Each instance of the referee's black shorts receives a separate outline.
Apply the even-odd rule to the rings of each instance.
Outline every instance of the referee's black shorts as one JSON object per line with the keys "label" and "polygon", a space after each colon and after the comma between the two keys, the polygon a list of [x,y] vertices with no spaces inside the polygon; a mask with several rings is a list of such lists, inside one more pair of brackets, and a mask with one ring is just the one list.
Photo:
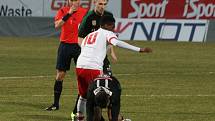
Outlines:
{"label": "referee's black shorts", "polygon": [[63,71],[67,72],[65,71],[70,70],[71,59],[72,60],[73,58],[73,60],[75,64],[75,66],[77,61],[79,54],[80,56],[81,49],[79,45],[77,44],[70,44],[61,42],[58,49],[57,60],[56,69]]}

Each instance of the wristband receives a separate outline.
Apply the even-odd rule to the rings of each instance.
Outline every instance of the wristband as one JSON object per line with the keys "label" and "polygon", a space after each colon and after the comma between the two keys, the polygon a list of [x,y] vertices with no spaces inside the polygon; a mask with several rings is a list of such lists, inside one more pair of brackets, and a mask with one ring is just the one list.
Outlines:
{"label": "wristband", "polygon": [[71,17],[71,14],[68,13],[61,19],[65,22]]}

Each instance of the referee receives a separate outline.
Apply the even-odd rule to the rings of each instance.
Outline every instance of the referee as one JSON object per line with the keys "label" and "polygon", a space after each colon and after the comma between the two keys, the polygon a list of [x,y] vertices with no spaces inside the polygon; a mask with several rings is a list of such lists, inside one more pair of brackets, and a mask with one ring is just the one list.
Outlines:
{"label": "referee", "polygon": [[[55,28],[57,29],[61,29],[60,40],[60,44],[58,50],[57,57],[56,72],[57,72],[55,80],[54,89],[54,99],[53,104],[46,108],[47,111],[52,111],[59,110],[59,102],[61,94],[63,87],[63,81],[67,71],[71,70],[70,69],[71,60],[73,59],[73,60],[76,65],[76,62],[81,50],[80,46],[78,44],[78,27],[87,11],[86,9],[82,8],[79,6],[80,2],[80,0],[67,0],[68,4],[68,6],[62,7],[57,13],[55,17]],[[73,112],[74,113],[76,113],[76,106]]]}

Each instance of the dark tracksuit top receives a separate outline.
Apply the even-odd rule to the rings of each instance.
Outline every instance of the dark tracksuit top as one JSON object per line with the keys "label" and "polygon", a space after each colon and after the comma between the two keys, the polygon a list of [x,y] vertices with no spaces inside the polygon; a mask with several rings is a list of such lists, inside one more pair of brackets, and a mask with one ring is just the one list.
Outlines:
{"label": "dark tracksuit top", "polygon": [[[100,28],[100,21],[102,17],[102,16],[97,14],[94,10],[92,10],[88,11],[88,12],[83,19],[81,24],[80,25],[78,35],[78,37],[85,38],[88,34],[97,30]],[[112,75],[112,73],[110,67],[110,63],[107,57],[107,55],[104,60],[103,71],[105,74]],[[113,14],[107,11],[104,11],[103,16],[105,15],[109,15],[113,16]]]}
{"label": "dark tracksuit top", "polygon": [[98,83],[99,81],[99,86],[105,87],[106,88],[110,91],[112,92],[112,96],[110,98],[110,103],[108,107],[111,111],[112,121],[118,121],[118,117],[120,110],[120,104],[121,88],[120,84],[116,78],[114,77],[99,77],[95,79],[94,80],[90,85],[88,89],[87,96],[87,121],[93,121],[93,115],[97,115],[98,114],[94,114],[94,107],[98,106],[95,103],[95,97],[94,90],[98,88]]}
{"label": "dark tracksuit top", "polygon": [[[102,16],[97,14],[94,10],[92,10],[88,11],[88,12],[83,19],[81,24],[80,25],[78,35],[79,37],[84,38],[90,33],[95,31],[99,29],[100,27],[100,21]],[[105,15],[109,15],[113,16],[113,14],[107,11],[104,11],[103,17]]]}

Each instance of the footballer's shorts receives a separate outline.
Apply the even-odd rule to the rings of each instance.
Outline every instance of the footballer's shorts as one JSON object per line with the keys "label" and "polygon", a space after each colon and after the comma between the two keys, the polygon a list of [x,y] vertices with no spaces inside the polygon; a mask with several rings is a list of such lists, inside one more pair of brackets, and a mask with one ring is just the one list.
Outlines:
{"label": "footballer's shorts", "polygon": [[112,76],[112,72],[110,62],[108,59],[107,54],[106,56],[103,63],[104,63],[103,66],[103,73],[108,75],[111,76]]}
{"label": "footballer's shorts", "polygon": [[81,50],[80,46],[77,44],[70,44],[61,42],[58,49],[57,60],[56,69],[61,70],[67,72],[65,71],[70,70],[71,59],[72,60],[73,58],[73,60],[76,66],[76,64],[77,60],[80,54]]}
{"label": "footballer's shorts", "polygon": [[87,94],[88,87],[93,81],[97,76],[102,74],[102,71],[100,70],[86,69],[80,68],[76,68],[76,72],[78,83],[78,87],[79,95],[85,98],[86,98]]}

